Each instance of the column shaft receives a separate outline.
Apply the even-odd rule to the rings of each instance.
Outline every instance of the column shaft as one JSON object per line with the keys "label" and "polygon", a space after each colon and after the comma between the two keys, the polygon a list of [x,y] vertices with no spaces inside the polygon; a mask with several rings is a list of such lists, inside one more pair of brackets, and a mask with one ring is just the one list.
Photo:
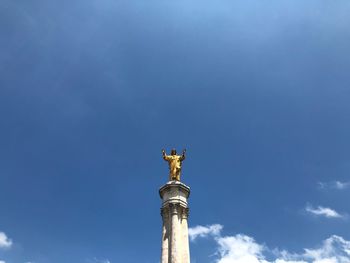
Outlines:
{"label": "column shaft", "polygon": [[178,205],[171,204],[170,208],[171,214],[171,246],[170,257],[171,259],[169,263],[181,263],[181,258],[180,254],[181,248],[180,250],[181,237],[180,232],[181,230],[179,226],[180,220],[179,221],[179,216]]}
{"label": "column shaft", "polygon": [[170,240],[169,231],[169,210],[167,209],[162,209],[162,219],[163,223],[162,230],[162,238],[161,257],[161,263],[169,263],[169,244]]}
{"label": "column shaft", "polygon": [[189,246],[188,227],[188,209],[183,209],[181,226],[182,228],[182,262],[180,263],[190,263],[190,253]]}

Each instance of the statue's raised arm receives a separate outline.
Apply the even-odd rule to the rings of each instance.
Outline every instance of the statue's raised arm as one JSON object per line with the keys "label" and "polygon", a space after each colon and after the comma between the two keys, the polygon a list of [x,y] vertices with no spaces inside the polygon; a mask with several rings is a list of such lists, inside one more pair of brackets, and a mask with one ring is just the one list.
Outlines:
{"label": "statue's raised arm", "polygon": [[165,150],[163,148],[162,150],[162,155],[164,160],[168,161],[168,155],[167,155]]}
{"label": "statue's raised arm", "polygon": [[186,156],[185,157],[186,149],[184,149],[180,158],[181,161],[185,160]]}

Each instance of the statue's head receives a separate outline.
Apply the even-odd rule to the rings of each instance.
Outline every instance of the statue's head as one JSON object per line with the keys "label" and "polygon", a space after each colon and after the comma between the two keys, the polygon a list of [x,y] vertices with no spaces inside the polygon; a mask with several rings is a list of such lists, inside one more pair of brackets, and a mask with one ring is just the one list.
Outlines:
{"label": "statue's head", "polygon": [[175,149],[172,149],[171,151],[171,155],[176,155],[177,153]]}

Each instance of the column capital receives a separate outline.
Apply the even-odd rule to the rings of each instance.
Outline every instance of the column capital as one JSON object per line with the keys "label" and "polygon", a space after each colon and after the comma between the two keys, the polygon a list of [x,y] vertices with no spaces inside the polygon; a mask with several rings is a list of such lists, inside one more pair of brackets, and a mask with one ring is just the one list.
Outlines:
{"label": "column capital", "polygon": [[183,208],[182,211],[182,219],[188,219],[189,215],[189,208]]}
{"label": "column capital", "polygon": [[169,206],[170,211],[171,215],[178,214],[180,206],[180,204],[174,203],[170,203]]}
{"label": "column capital", "polygon": [[169,208],[167,207],[163,207],[160,209],[160,213],[163,218],[169,218]]}

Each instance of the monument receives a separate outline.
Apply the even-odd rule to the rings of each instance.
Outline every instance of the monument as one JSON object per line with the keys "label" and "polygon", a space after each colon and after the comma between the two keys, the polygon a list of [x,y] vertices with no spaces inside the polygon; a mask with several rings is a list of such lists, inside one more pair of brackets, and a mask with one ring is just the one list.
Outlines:
{"label": "monument", "polygon": [[182,155],[177,155],[176,150],[172,148],[170,156],[166,154],[165,150],[162,150],[163,158],[169,165],[169,180],[165,185],[160,188],[159,193],[162,200],[161,214],[163,223],[162,232],[161,263],[190,263],[189,241],[188,234],[188,218],[189,210],[187,200],[190,193],[190,188],[181,182],[180,181],[182,162],[185,158],[186,150],[182,151]]}

